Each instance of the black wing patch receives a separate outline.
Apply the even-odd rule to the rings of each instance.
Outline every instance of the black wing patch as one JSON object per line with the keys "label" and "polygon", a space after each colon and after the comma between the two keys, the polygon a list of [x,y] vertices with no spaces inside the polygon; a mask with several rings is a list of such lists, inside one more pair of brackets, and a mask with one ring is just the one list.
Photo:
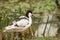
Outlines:
{"label": "black wing patch", "polygon": [[20,18],[16,18],[15,20],[16,22],[22,19],[27,19],[28,21],[30,20],[26,17],[22,17]]}
{"label": "black wing patch", "polygon": [[19,27],[16,23],[15,26]]}
{"label": "black wing patch", "polygon": [[[15,22],[22,20],[20,19],[25,19],[29,21],[30,20],[26,17],[19,17],[21,18],[17,17],[13,20],[15,21],[17,21]],[[19,27],[16,23],[15,26]],[[11,25],[13,25],[13,23],[8,24]],[[28,22],[28,24],[29,24],[29,23]]]}

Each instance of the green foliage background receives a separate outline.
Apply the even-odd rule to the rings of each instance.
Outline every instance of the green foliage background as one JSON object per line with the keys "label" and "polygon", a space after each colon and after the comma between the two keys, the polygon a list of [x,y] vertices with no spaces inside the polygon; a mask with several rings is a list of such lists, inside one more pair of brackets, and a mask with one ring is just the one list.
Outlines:
{"label": "green foliage background", "polygon": [[[35,22],[36,21],[35,18],[37,18],[37,20],[40,20],[41,17],[45,15],[53,14],[57,14],[58,13],[57,8],[55,1],[56,0],[0,0],[0,29],[1,29],[6,26],[13,20],[17,17],[25,14],[28,9],[31,9],[33,11],[33,15],[36,17],[33,17],[33,21]],[[59,4],[60,2],[60,0],[59,0]]]}

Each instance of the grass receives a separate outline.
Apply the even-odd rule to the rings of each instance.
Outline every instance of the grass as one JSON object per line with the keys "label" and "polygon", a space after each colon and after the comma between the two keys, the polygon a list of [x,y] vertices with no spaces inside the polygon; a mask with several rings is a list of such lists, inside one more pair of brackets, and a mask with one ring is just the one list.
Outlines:
{"label": "grass", "polygon": [[60,38],[54,37],[41,37],[39,38],[34,39],[36,40],[60,40]]}
{"label": "grass", "polygon": [[[31,40],[60,40],[60,36],[59,38],[57,37],[38,37]],[[26,40],[30,40],[32,39],[28,39]]]}

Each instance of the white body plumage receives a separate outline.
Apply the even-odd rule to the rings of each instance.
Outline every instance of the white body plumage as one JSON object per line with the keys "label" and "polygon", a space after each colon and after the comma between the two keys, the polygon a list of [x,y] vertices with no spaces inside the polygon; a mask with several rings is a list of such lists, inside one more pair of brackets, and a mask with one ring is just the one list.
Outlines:
{"label": "white body plumage", "polygon": [[27,11],[26,16],[22,16],[18,18],[20,19],[16,21],[15,19],[12,23],[14,24],[10,25],[9,25],[6,27],[5,28],[4,32],[8,30],[10,30],[16,28],[16,29],[20,27],[23,29],[21,30],[25,30],[31,26],[32,22],[31,14],[32,12],[31,11]]}

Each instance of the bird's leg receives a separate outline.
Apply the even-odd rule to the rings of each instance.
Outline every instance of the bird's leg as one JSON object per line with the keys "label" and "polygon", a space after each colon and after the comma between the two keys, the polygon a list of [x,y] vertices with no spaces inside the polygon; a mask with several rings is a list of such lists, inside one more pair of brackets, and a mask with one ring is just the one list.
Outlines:
{"label": "bird's leg", "polygon": [[24,36],[24,32],[21,33],[22,37],[22,40],[25,40]]}
{"label": "bird's leg", "polygon": [[33,38],[33,32],[31,27],[30,26],[29,31],[31,35],[32,40]]}
{"label": "bird's leg", "polygon": [[19,33],[18,31],[15,35],[15,36],[14,40],[19,40]]}

